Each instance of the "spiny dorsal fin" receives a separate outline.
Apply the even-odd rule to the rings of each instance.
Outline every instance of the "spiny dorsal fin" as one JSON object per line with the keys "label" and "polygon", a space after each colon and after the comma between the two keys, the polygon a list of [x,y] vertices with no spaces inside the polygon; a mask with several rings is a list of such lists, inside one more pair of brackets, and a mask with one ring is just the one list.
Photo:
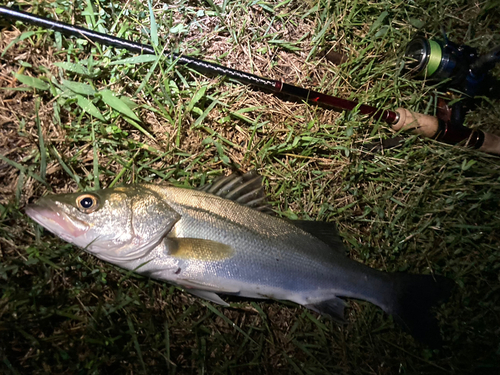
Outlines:
{"label": "spiny dorsal fin", "polygon": [[254,170],[253,170],[242,175],[235,173],[228,176],[219,177],[210,183],[198,188],[198,190],[213,194],[223,198],[228,199],[262,212],[273,214],[272,210],[267,203],[267,199],[262,184],[262,177]]}
{"label": "spiny dorsal fin", "polygon": [[297,220],[293,220],[289,222],[291,223],[327,244],[331,248],[345,255],[346,251],[339,233],[335,224],[330,222],[313,221]]}

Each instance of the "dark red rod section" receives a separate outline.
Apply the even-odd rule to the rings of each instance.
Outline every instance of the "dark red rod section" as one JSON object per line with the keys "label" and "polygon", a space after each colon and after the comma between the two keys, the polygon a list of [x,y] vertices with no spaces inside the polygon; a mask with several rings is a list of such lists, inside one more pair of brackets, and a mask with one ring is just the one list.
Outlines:
{"label": "dark red rod section", "polygon": [[[165,55],[194,70],[207,75],[222,75],[246,84],[269,90],[273,92],[286,94],[307,102],[326,106],[338,110],[351,110],[358,108],[359,112],[390,124],[397,122],[398,114],[393,111],[379,109],[375,107],[336,97],[299,87],[247,73],[202,60],[166,51]],[[65,35],[83,38],[105,45],[125,49],[132,53],[145,54],[156,54],[154,48],[149,45],[133,42],[76,26],[53,20],[3,6],[0,6],[0,16],[10,20],[15,20],[53,30]]]}

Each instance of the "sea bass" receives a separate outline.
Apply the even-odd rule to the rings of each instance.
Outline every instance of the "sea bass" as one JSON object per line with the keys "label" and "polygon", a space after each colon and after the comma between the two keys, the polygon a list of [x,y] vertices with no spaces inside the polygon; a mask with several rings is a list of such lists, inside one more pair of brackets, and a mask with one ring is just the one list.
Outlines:
{"label": "sea bass", "polygon": [[444,277],[427,275],[393,274],[376,270],[348,258],[335,225],[331,223],[310,221],[290,221],[265,213],[264,197],[260,176],[251,172],[241,176],[234,174],[197,190],[176,187],[168,185],[137,184],[89,192],[46,196],[26,209],[26,213],[35,221],[61,238],[85,250],[103,260],[146,276],[178,285],[194,295],[222,305],[228,305],[218,294],[225,294],[251,298],[285,300],[292,301],[317,312],[329,315],[339,320],[343,320],[345,303],[342,298],[353,298],[371,302],[390,314],[417,338],[428,344],[436,344],[440,338],[438,327],[430,309],[448,296],[452,283]]}

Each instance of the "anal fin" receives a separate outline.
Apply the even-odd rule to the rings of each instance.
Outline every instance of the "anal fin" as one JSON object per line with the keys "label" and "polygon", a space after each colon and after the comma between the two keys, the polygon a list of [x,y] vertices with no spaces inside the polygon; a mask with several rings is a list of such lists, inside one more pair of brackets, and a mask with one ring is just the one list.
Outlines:
{"label": "anal fin", "polygon": [[317,303],[305,305],[308,308],[312,310],[321,314],[330,316],[333,319],[339,323],[343,324],[346,322],[344,316],[344,310],[346,305],[345,301],[338,297],[334,297],[334,298],[327,300],[322,301]]}

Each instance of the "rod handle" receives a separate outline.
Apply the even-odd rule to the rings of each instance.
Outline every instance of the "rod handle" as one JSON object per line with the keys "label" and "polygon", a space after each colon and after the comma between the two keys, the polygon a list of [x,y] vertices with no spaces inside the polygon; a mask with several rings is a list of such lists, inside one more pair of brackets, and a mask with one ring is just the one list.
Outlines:
{"label": "rod handle", "polygon": [[[405,131],[409,131],[415,134],[422,135],[431,138],[435,138],[438,133],[440,125],[437,117],[432,116],[410,111],[404,108],[399,108],[395,111],[400,115],[398,121],[392,125],[392,129],[396,131],[404,130]],[[495,155],[500,155],[500,137],[490,133],[480,132],[484,134],[484,139],[479,147],[479,143],[474,142],[468,146],[476,148],[480,151]],[[447,129],[444,135],[443,134],[437,139],[447,143],[455,144],[468,139],[471,135],[471,130],[464,127],[459,127],[459,128]],[[466,133],[462,135],[461,129],[467,129]]]}
{"label": "rod handle", "polygon": [[395,111],[399,114],[399,118],[396,123],[392,125],[392,129],[396,131],[404,130],[405,131],[409,131],[415,134],[422,135],[427,137],[432,138],[436,135],[439,129],[439,122],[437,118],[433,116],[423,114],[411,111],[404,108],[399,108]]}
{"label": "rod handle", "polygon": [[484,139],[483,144],[477,149],[479,150],[488,153],[498,155],[500,155],[500,137],[496,135],[489,133],[484,132]]}

